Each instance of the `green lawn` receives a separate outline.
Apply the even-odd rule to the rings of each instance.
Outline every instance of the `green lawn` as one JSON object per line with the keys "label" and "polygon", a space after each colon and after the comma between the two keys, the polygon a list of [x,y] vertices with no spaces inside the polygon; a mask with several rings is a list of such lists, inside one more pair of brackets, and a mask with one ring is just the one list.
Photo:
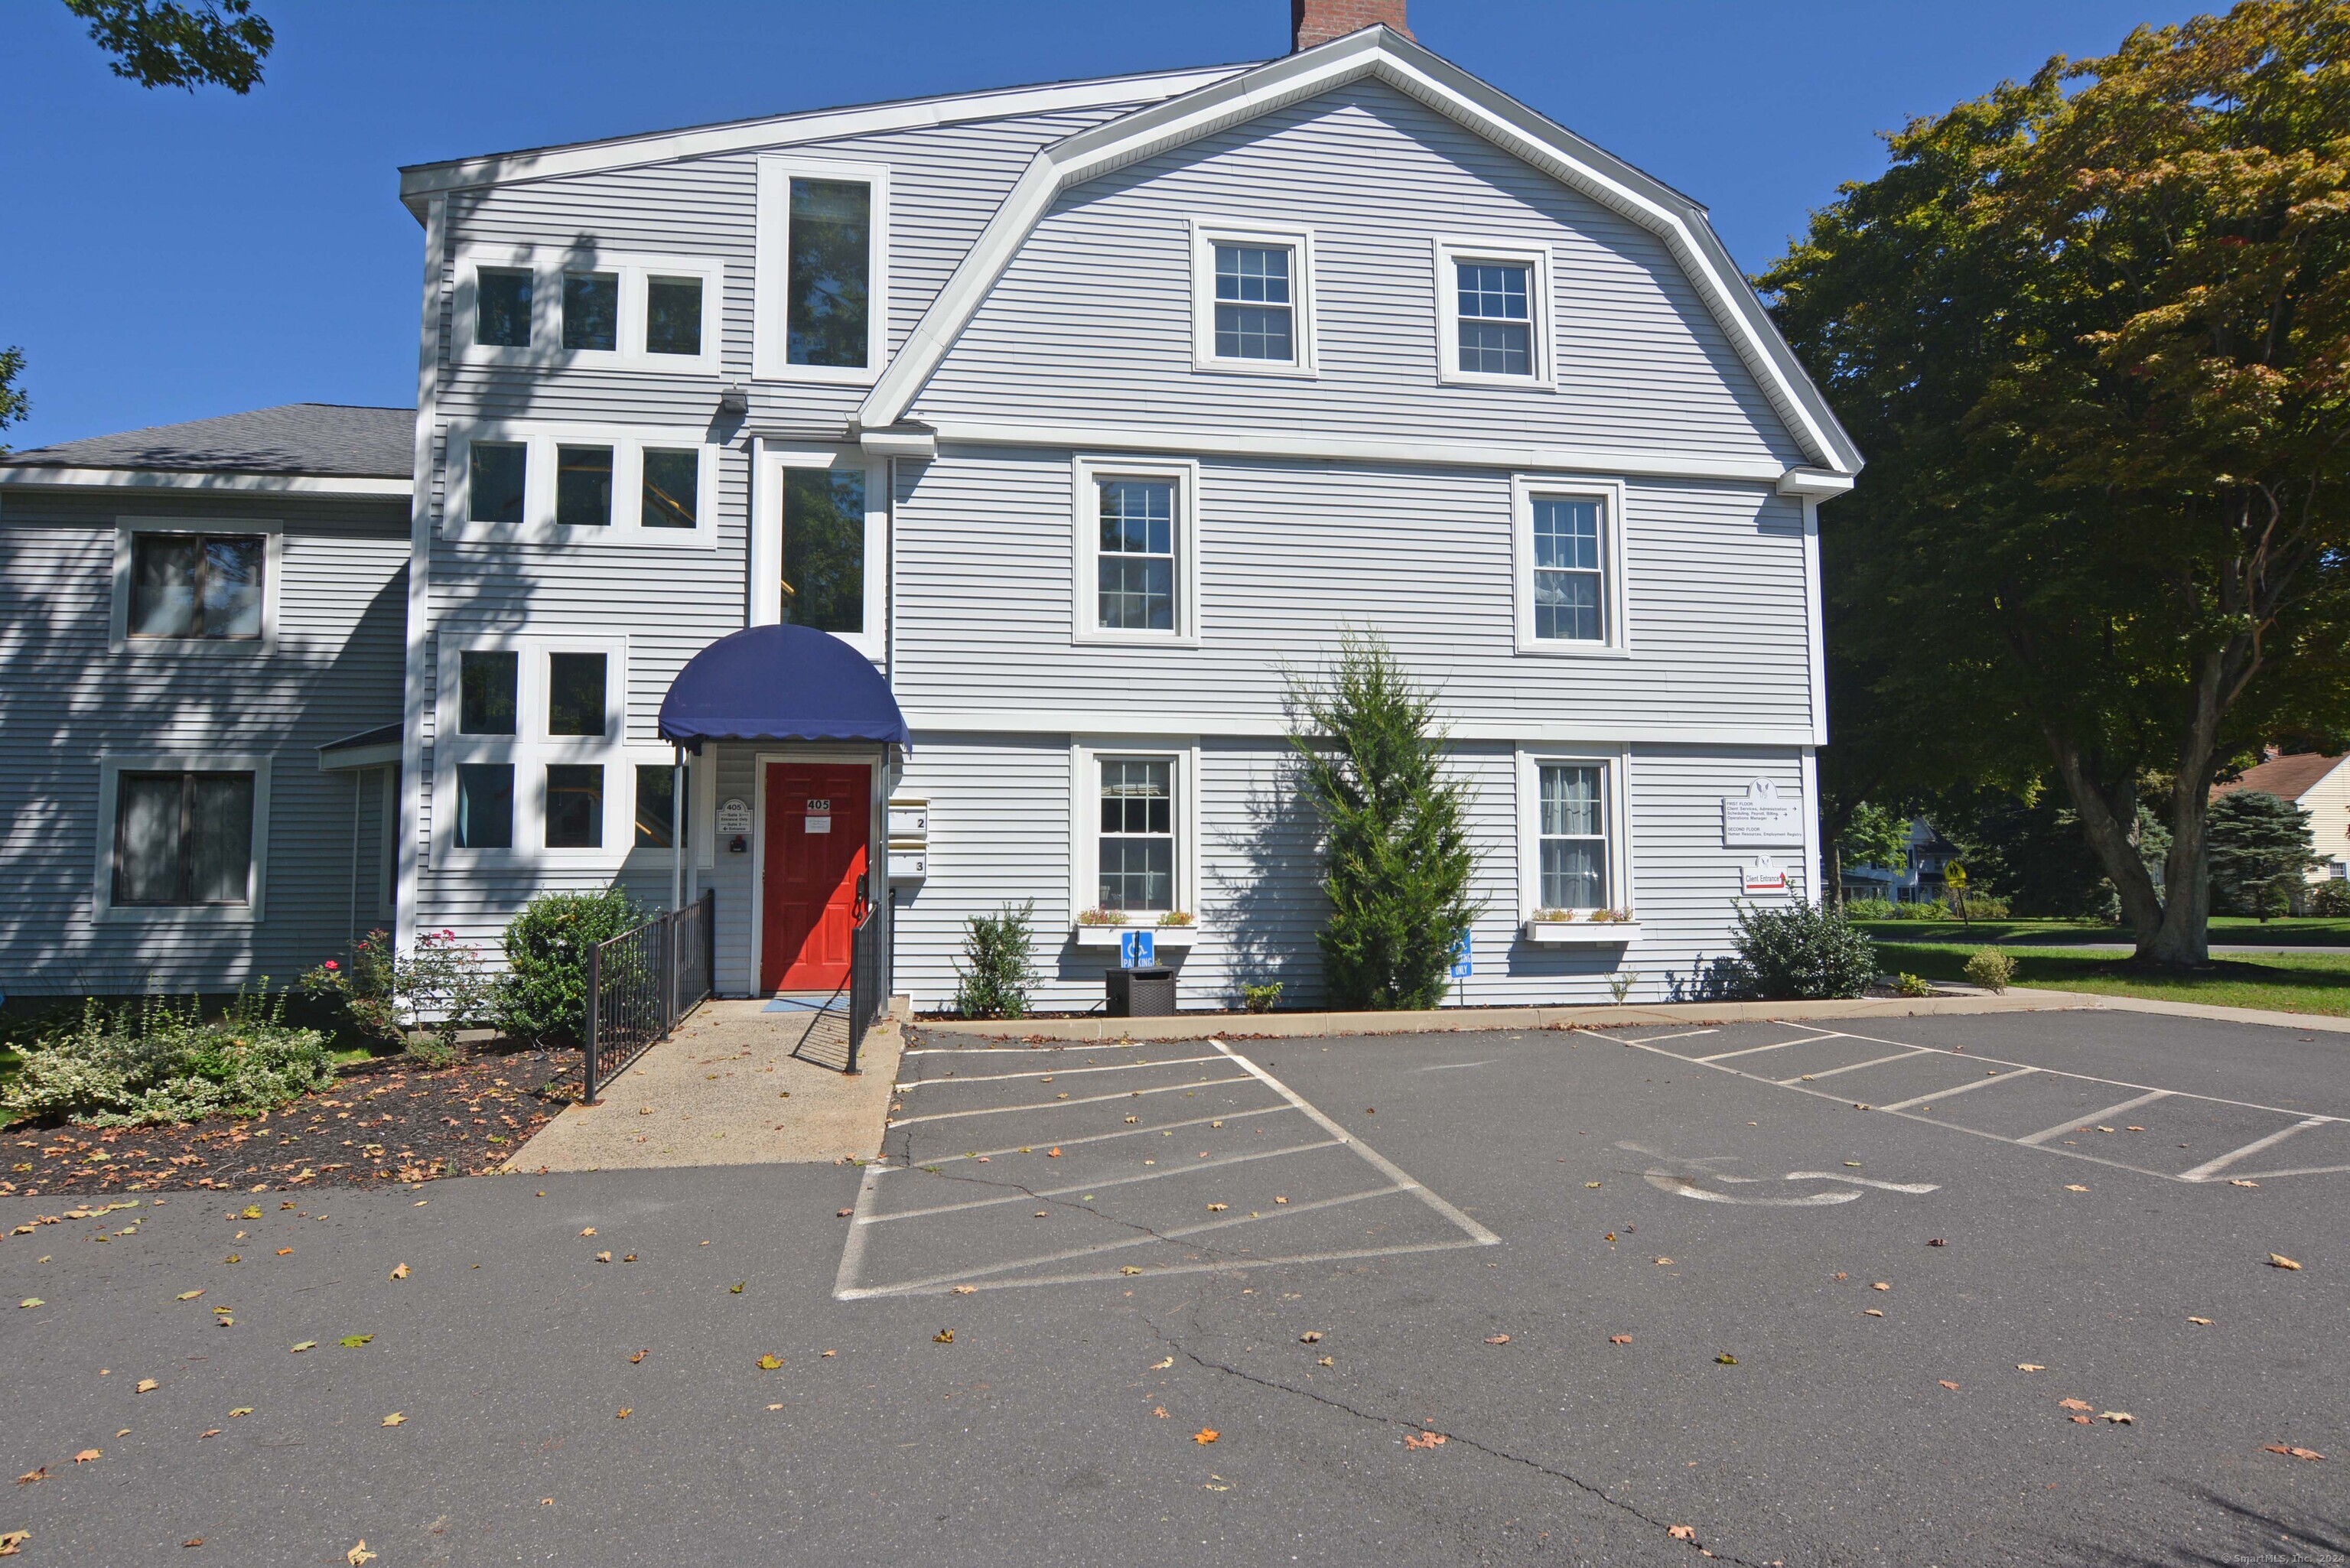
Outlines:
{"label": "green lawn", "polygon": [[[2350,1015],[2350,951],[2247,955],[2220,961],[2210,975],[2152,979],[2128,971],[2126,954],[2062,950],[2009,949],[2017,964],[2016,985],[2292,1012]],[[1908,971],[1931,980],[1961,981],[1967,960],[1980,944],[1878,941],[1879,963],[1887,972]]]}
{"label": "green lawn", "polygon": [[[2134,940],[2127,927],[2051,919],[2014,919],[1962,923],[1953,920],[1857,920],[1853,923],[1881,942],[2061,943],[2067,942],[2126,942]],[[2285,918],[2263,923],[2248,917],[2216,916],[2210,921],[2210,938],[2214,943],[2250,942],[2350,948],[2350,918]]]}

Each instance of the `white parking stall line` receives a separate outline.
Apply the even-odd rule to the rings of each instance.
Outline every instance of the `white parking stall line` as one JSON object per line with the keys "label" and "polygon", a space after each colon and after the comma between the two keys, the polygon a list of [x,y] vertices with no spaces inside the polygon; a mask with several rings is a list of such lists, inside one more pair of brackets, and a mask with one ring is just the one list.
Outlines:
{"label": "white parking stall line", "polygon": [[[1183,1128],[1270,1115],[1286,1114],[1290,1107],[1281,1105],[1201,1116],[1162,1124],[1077,1137],[1063,1137],[1056,1140],[1060,1147],[1075,1147],[1091,1144],[1170,1132]],[[884,1175],[893,1171],[931,1171],[936,1167],[965,1160],[981,1160],[1024,1151],[1028,1146],[1007,1146],[951,1155],[925,1158],[917,1165],[878,1167]]]}
{"label": "white parking stall line", "polygon": [[936,1121],[1030,1111],[1066,1109],[1087,1105],[1250,1081],[1246,1075],[1197,1080],[1197,1081],[1147,1089],[1040,1103],[986,1107],[890,1119],[886,1125],[894,1127]]}
{"label": "white parking stall line", "polygon": [[[1635,1041],[1627,1040],[1621,1043],[1631,1044],[1650,1045],[1671,1040],[1697,1037],[1720,1033],[1719,1028],[1705,1028],[1660,1036],[1655,1036]],[[1608,1038],[1591,1030],[1584,1029],[1576,1032],[1595,1034],[1598,1038]]]}
{"label": "white parking stall line", "polygon": [[2104,1108],[2086,1116],[2072,1118],[2047,1128],[2014,1140],[2027,1146],[2039,1145],[2067,1131],[2087,1130],[2085,1124],[2092,1125],[2106,1117],[2118,1116],[2137,1107],[2168,1096],[2169,1091],[2156,1090]]}
{"label": "white parking stall line", "polygon": [[2012,1071],[1982,1077],[1957,1086],[1876,1107],[1881,1111],[1896,1113],[1905,1112],[1916,1106],[1969,1093],[1980,1088],[2010,1082],[2026,1075],[2042,1072],[2039,1068],[2026,1065],[2014,1067]]}
{"label": "white parking stall line", "polygon": [[1300,1203],[1295,1202],[1270,1214],[1254,1214],[1149,1231],[1137,1236],[1093,1243],[1032,1257],[1020,1258],[884,1286],[835,1290],[837,1299],[851,1300],[941,1287],[1014,1270],[1107,1253],[1138,1246],[1177,1241],[1199,1234],[1252,1223],[1267,1223],[1305,1213],[1392,1195],[1404,1189],[1389,1186]]}
{"label": "white parking stall line", "polygon": [[1815,1033],[1802,1038],[1686,1059],[1710,1064],[1731,1058],[1782,1049],[1794,1045],[1803,1044],[1836,1037],[1826,1033]]}
{"label": "white parking stall line", "polygon": [[861,1217],[855,1223],[868,1225],[986,1208],[1026,1200],[1046,1199],[1081,1192],[1087,1193],[1289,1155],[1337,1147],[1336,1140],[1326,1140],[1250,1152],[1136,1175],[1101,1179],[1044,1189],[1020,1189],[1001,1196]]}
{"label": "white parking stall line", "polygon": [[893,1085],[893,1093],[905,1093],[918,1088],[999,1082],[1045,1081],[1079,1075],[1129,1071],[1151,1067],[1190,1064],[1220,1060],[1214,1054],[1149,1062],[1123,1063],[1107,1066],[1060,1067],[1042,1075],[1032,1073],[1000,1074],[973,1076],[954,1076],[899,1083]]}
{"label": "white parking stall line", "polygon": [[958,1290],[979,1292],[1030,1288],[1060,1284],[1118,1282],[1132,1283],[1136,1278],[1230,1272],[1280,1266],[1391,1257],[1477,1247],[1482,1243],[1464,1236],[1456,1240],[1236,1258],[1176,1264],[1156,1264],[1141,1266],[1137,1275],[1126,1275],[1122,1270],[1101,1270],[1007,1280],[981,1280],[968,1283],[904,1284],[835,1293],[840,1300],[942,1294]]}
{"label": "white parking stall line", "polygon": [[2337,1118],[2324,1116],[2312,1116],[2178,1175],[2177,1180],[2194,1182],[2204,1180],[2244,1158],[2275,1146],[2301,1132],[2329,1124]]}
{"label": "white parking stall line", "polygon": [[2350,1172],[2350,1165],[2333,1165],[2324,1167],[2287,1168],[2238,1173],[2231,1180],[2256,1180],[2295,1176]]}
{"label": "white parking stall line", "polygon": [[1145,1049],[1178,1042],[1153,1040],[1142,1041],[1125,1040],[1057,1043],[1048,1044],[986,1047],[910,1047],[901,1053],[902,1058],[936,1054],[969,1056],[1016,1054],[1043,1059],[1062,1052],[1084,1050],[1088,1052]]}
{"label": "white parking stall line", "polygon": [[1788,1079],[1775,1080],[1782,1085],[1786,1085],[1833,1076],[1885,1064],[1905,1060],[1915,1055],[1928,1054],[1922,1050],[1912,1049]]}

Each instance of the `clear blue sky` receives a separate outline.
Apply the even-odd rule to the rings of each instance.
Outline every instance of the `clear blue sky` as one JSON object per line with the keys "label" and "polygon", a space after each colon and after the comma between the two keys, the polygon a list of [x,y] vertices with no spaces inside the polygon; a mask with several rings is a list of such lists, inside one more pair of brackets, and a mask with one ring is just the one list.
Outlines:
{"label": "clear blue sky", "polygon": [[[295,400],[412,403],[421,230],[395,199],[399,164],[844,103],[1266,57],[1287,49],[1286,0],[257,0],[279,36],[264,84],[248,96],[142,89],[119,79],[57,0],[0,4],[0,58],[8,64],[7,133],[0,139],[0,343],[26,349],[32,417],[0,438],[16,448]],[[1410,0],[1414,30],[1426,45],[1708,204],[1731,251],[1750,272],[1767,265],[1843,181],[1874,175],[1885,161],[1876,133],[2028,73],[2052,54],[2101,54],[2139,22],[2175,22],[2199,8],[2162,0],[1969,0],[1969,4],[1806,0]]]}

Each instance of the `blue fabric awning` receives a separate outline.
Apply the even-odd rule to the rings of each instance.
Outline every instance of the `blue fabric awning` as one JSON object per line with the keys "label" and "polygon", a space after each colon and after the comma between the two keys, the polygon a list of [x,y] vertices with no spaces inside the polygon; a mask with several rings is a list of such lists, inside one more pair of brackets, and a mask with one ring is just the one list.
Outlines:
{"label": "blue fabric awning", "polygon": [[910,732],[886,681],[866,656],[831,634],[796,625],[768,625],[735,632],[712,644],[689,661],[672,683],[660,707],[660,733],[665,740],[698,749],[703,741],[855,741],[910,745]]}

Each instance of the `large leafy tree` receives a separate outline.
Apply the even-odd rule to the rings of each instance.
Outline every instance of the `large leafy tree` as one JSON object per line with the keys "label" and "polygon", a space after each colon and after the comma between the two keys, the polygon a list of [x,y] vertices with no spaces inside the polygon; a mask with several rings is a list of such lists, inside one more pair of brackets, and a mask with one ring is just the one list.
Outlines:
{"label": "large leafy tree", "polygon": [[[2141,961],[2207,962],[2206,806],[2214,774],[2270,733],[2340,725],[2350,699],[2350,518],[2344,503],[2350,404],[2350,2],[2256,0],[2177,27],[2138,29],[2109,57],[2065,61],[1896,134],[1885,174],[1850,186],[1763,279],[1780,322],[1871,460],[1854,493],[1832,511],[1825,555],[1844,637],[1830,652],[1866,690],[1877,724],[1899,724],[1923,748],[1958,746],[1969,776],[1991,783],[2046,776],[2060,787],[2135,929]],[[2158,877],[2139,857],[2140,800],[2151,803],[2170,840]]]}
{"label": "large leafy tree", "polygon": [[145,88],[179,87],[192,92],[198,85],[218,85],[243,96],[262,80],[263,64],[276,39],[266,20],[252,14],[251,0],[200,0],[192,7],[169,0],[63,0],[70,13],[88,22],[90,37],[113,57],[113,72]]}

